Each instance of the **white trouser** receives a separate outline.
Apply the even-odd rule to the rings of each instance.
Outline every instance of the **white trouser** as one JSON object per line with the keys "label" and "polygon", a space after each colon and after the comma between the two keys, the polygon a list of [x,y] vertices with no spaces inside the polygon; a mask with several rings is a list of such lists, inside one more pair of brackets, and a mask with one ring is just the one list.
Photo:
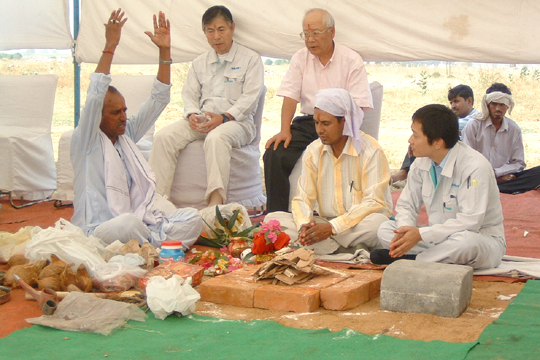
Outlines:
{"label": "white trouser", "polygon": [[[471,266],[475,269],[487,269],[499,266],[506,249],[504,238],[498,238],[470,231],[460,231],[451,235],[442,242],[438,244],[432,245],[427,244],[422,240],[406,254],[417,255],[416,260],[428,262],[438,262],[452,264],[467,265]],[[382,247],[388,249],[390,243],[395,235],[394,231],[397,227],[396,220],[389,220],[381,225],[378,232],[378,237]]]}
{"label": "white trouser", "polygon": [[160,246],[161,242],[167,240],[178,240],[182,241],[184,249],[189,249],[196,241],[202,230],[202,219],[198,211],[193,208],[181,208],[169,213],[155,225],[148,225],[137,218],[134,214],[128,213],[122,214],[97,226],[92,234],[109,244],[117,240],[125,243],[134,238],[138,240],[140,244],[145,242],[149,242],[156,247]]}
{"label": "white trouser", "polygon": [[[349,229],[339,234],[309,246],[306,248],[313,249],[316,255],[323,255],[332,254],[341,247],[346,248],[354,248],[358,249],[362,248],[369,251],[380,248],[379,242],[377,238],[377,230],[382,223],[389,219],[387,216],[377,213],[373,213],[367,216],[356,225]],[[278,220],[282,226],[288,228],[284,231],[291,237],[291,244],[297,241],[298,237],[297,225],[294,222],[292,214],[287,212],[272,212],[267,215],[264,220],[266,222],[273,219]],[[318,223],[327,223],[328,219],[318,216],[313,219]]]}
{"label": "white trouser", "polygon": [[251,142],[255,136],[255,127],[252,121],[232,121],[219,125],[207,134],[194,131],[187,120],[180,120],[172,123],[156,133],[149,161],[156,177],[156,192],[169,198],[172,184],[180,151],[193,141],[204,139],[204,148],[207,176],[207,188],[205,197],[206,201],[214,190],[218,190],[225,203],[228,188],[232,148],[239,148]]}

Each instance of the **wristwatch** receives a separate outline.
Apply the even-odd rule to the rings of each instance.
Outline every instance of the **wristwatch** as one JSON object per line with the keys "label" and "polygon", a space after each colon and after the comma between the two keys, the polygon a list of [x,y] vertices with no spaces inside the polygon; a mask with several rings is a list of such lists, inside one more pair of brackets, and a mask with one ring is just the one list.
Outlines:
{"label": "wristwatch", "polygon": [[160,63],[168,65],[174,64],[173,63],[172,57],[171,60],[165,60],[160,57],[159,60]]}
{"label": "wristwatch", "polygon": [[225,113],[222,113],[221,115],[223,118],[223,123],[227,122],[231,120]]}

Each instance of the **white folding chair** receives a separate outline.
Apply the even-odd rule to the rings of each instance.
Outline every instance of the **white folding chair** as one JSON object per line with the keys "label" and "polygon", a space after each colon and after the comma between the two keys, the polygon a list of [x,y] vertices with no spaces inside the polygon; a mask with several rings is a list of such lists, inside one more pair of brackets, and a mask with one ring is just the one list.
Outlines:
{"label": "white folding chair", "polygon": [[[12,206],[19,208],[34,204],[40,201],[25,203],[25,200],[40,200],[47,199],[56,188],[56,172],[51,132],[56,87],[58,79],[57,75],[0,75],[0,193],[9,195]],[[14,205],[13,198],[20,198],[21,205]]]}
{"label": "white folding chair", "polygon": [[[227,198],[228,203],[236,202],[244,206],[249,210],[262,210],[266,204],[266,198],[263,194],[259,145],[261,138],[261,128],[266,88],[265,86],[260,96],[254,118],[256,129],[256,137],[251,143],[240,148],[232,148],[230,177]],[[207,206],[204,197],[207,186],[207,177],[203,146],[204,140],[198,140],[189,144],[180,152],[172,185],[170,201],[179,207],[192,207],[201,209]]]}

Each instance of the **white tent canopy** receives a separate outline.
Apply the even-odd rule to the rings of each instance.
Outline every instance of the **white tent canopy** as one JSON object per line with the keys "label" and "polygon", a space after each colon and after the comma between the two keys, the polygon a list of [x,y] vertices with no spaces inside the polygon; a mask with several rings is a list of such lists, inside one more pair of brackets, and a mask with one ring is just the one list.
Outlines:
{"label": "white tent canopy", "polygon": [[[540,63],[540,43],[536,37],[540,32],[540,2],[536,0],[456,0],[450,3],[442,0],[421,0],[409,1],[397,0],[377,1],[343,0],[326,1],[318,0],[275,1],[261,0],[241,1],[226,0],[218,2],[230,8],[236,23],[235,40],[266,56],[277,58],[289,58],[304,44],[298,35],[301,30],[301,20],[306,9],[317,7],[328,9],[336,19],[336,40],[358,51],[366,61],[396,61],[429,60],[503,63]],[[112,10],[120,7],[125,10],[129,19],[125,27],[121,44],[115,56],[115,64],[156,64],[156,50],[143,32],[152,29],[151,15],[162,9],[172,22],[173,58],[175,62],[190,61],[208,48],[201,26],[201,16],[206,9],[217,3],[205,0],[90,0],[82,0],[81,25],[76,52],[78,62],[97,63],[104,43],[103,25]],[[71,47],[68,20],[68,0],[1,0],[0,5],[0,50],[32,48],[48,48],[65,49]]]}
{"label": "white tent canopy", "polygon": [[74,43],[70,32],[69,19],[69,11],[68,0],[0,0],[0,50],[27,49],[70,49]]}
{"label": "white tent canopy", "polygon": [[[540,32],[540,2],[536,0],[458,0],[451,2],[439,0],[424,0],[408,1],[398,0],[376,1],[344,0],[325,1],[317,0],[275,1],[261,0],[241,1],[226,0],[218,2],[230,8],[236,23],[235,40],[267,57],[289,58],[304,45],[299,36],[303,14],[308,8],[317,7],[328,9],[334,16],[336,23],[336,40],[358,51],[366,61],[395,61],[428,60],[508,63],[540,63],[540,43],[536,37]],[[216,3],[212,1],[172,0],[143,1],[123,0],[107,1],[106,0],[83,1],[81,27],[77,50],[77,60],[83,62],[97,62],[104,44],[102,23],[107,19],[112,9],[120,7],[125,10],[129,19],[115,59],[115,63],[156,63],[156,51],[143,32],[152,29],[151,14],[162,9],[172,21],[173,58],[176,62],[193,60],[196,56],[209,48],[201,28],[201,17],[205,10]]]}

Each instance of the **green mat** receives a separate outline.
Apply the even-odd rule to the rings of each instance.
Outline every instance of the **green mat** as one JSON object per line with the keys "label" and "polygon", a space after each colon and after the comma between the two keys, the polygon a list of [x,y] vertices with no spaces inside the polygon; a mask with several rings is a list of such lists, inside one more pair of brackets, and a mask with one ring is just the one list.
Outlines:
{"label": "green mat", "polygon": [[155,319],[151,313],[146,322],[129,322],[127,326],[115,331],[109,336],[62,331],[38,326],[22,329],[0,340],[0,359],[78,359],[209,359],[213,358],[236,359],[382,359],[386,360],[461,359],[473,360],[484,359],[538,359],[537,351],[540,346],[540,281],[529,281],[507,310],[482,333],[478,343],[450,343],[439,341],[424,342],[398,339],[384,335],[368,336],[349,330],[332,333],[328,330],[310,330],[289,328],[270,321],[256,321],[248,322],[218,319],[194,315],[182,318],[171,316],[164,321]]}
{"label": "green mat", "polygon": [[430,359],[464,359],[469,350],[475,343],[452,344],[440,341],[424,342],[398,339],[387,336],[368,336],[349,330],[332,333],[328,330],[310,330],[289,328],[270,321],[256,321],[248,322],[216,319],[208,317],[194,316],[179,318],[172,316],[163,321],[155,319],[151,314],[145,323],[130,321],[128,327],[117,330],[108,336],[63,331],[39,326],[35,326],[17,331],[0,341],[0,359],[62,359],[161,359],[311,359],[413,359],[417,360]]}
{"label": "green mat", "polygon": [[536,359],[540,359],[540,281],[529,281],[515,299],[510,303],[508,307],[502,315],[484,330],[479,339],[479,344],[471,350],[466,359],[469,360],[482,360],[486,359],[507,360],[517,359],[521,360]]}

